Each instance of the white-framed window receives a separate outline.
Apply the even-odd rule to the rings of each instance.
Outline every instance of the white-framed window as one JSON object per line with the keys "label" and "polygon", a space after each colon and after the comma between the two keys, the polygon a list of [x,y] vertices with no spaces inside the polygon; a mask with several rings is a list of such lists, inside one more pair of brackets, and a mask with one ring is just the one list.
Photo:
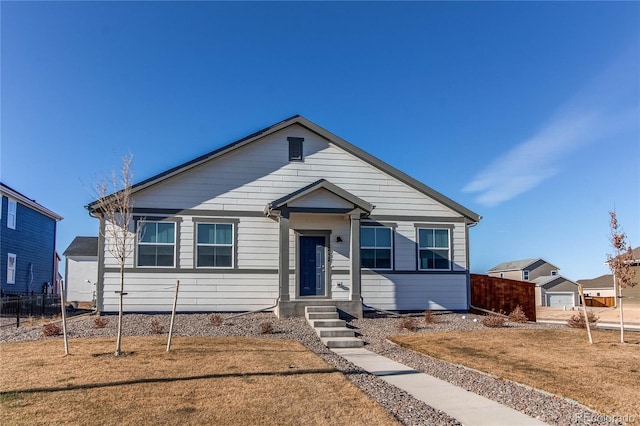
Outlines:
{"label": "white-framed window", "polygon": [[304,138],[296,137],[288,137],[289,147],[289,161],[303,161],[303,144]]}
{"label": "white-framed window", "polygon": [[502,272],[500,272],[500,278],[504,278],[504,273]]}
{"label": "white-framed window", "polygon": [[8,206],[7,223],[7,227],[11,229],[15,229],[16,228],[17,218],[17,201],[12,199],[8,198]]}
{"label": "white-framed window", "polygon": [[529,279],[529,270],[523,270],[522,276],[524,281],[528,281]]}
{"label": "white-framed window", "polygon": [[361,226],[360,230],[361,254],[361,267],[373,269],[392,269],[393,236],[393,232],[392,228],[381,226]]}
{"label": "white-framed window", "polygon": [[234,227],[233,223],[196,223],[196,267],[201,268],[233,268],[234,250]]}
{"label": "white-framed window", "polygon": [[556,276],[558,275],[558,271],[556,270],[552,270],[550,275],[552,276]]}
{"label": "white-framed window", "polygon": [[8,253],[7,258],[7,278],[6,280],[7,284],[15,284],[16,276],[17,255],[10,253]]}
{"label": "white-framed window", "polygon": [[138,223],[139,225],[137,251],[137,266],[144,267],[175,267],[175,259],[176,223],[165,221],[158,222],[145,220]]}
{"label": "white-framed window", "polygon": [[418,270],[451,270],[451,257],[450,230],[447,228],[418,228]]}

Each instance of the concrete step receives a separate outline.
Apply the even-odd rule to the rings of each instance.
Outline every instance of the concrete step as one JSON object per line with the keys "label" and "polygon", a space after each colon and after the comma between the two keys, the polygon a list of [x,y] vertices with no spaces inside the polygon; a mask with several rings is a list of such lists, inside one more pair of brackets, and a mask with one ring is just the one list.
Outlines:
{"label": "concrete step", "polygon": [[308,320],[323,319],[339,319],[339,315],[337,311],[333,311],[335,312],[306,312],[305,316]]}
{"label": "concrete step", "polygon": [[312,313],[323,312],[337,312],[337,308],[334,306],[305,306],[305,311],[309,313],[314,312]]}
{"label": "concrete step", "polygon": [[328,337],[326,338],[321,338],[322,343],[329,348],[358,348],[364,346],[364,342],[360,339],[355,337]]}
{"label": "concrete step", "polygon": [[355,331],[352,329],[344,327],[325,327],[321,328],[314,329],[320,338],[345,337],[355,337]]}
{"label": "concrete step", "polygon": [[311,325],[313,328],[324,327],[346,327],[346,323],[344,320],[336,319],[320,319],[316,320],[308,320],[308,321]]}

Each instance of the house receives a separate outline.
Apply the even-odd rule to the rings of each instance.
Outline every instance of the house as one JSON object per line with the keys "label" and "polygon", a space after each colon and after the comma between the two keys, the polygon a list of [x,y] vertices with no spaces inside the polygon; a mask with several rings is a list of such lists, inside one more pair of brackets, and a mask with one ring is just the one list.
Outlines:
{"label": "house", "polygon": [[559,268],[541,258],[533,258],[531,259],[527,259],[504,262],[492,268],[488,272],[488,276],[524,281],[532,281],[541,276],[553,276],[558,275]]}
{"label": "house", "polygon": [[95,294],[98,272],[98,237],[78,236],[71,243],[64,253],[65,259],[65,300],[69,302],[93,302],[95,299]]}
{"label": "house", "polygon": [[541,258],[532,258],[528,259],[510,261],[502,263],[492,268],[488,272],[489,276],[516,280],[533,282],[536,286],[535,292],[536,306],[565,307],[573,307],[579,304],[580,300],[578,296],[578,287],[577,283],[559,275],[559,268],[547,261]]}
{"label": "house", "polygon": [[[467,310],[469,303],[469,228],[481,221],[479,215],[303,117],[297,115],[136,184],[132,186],[136,240],[132,254],[127,258],[125,309],[129,311],[170,311],[176,282],[180,281],[178,311],[246,311],[272,309],[280,317],[301,316],[308,305],[332,305],[351,316],[361,316],[364,305],[391,310]],[[100,231],[97,304],[100,311],[117,311],[119,284],[118,264],[107,248],[109,243]],[[101,231],[108,226],[95,201],[86,207],[92,216],[99,218]]]}
{"label": "house", "polygon": [[[614,286],[613,274],[607,274],[596,278],[580,280],[578,282],[583,285],[585,293],[593,297],[616,297],[616,290]],[[640,306],[640,278],[640,247],[636,247],[632,252],[631,268],[635,270],[635,279],[636,285],[633,287],[627,287],[622,290],[622,294],[624,299],[623,306]]]}
{"label": "house", "polygon": [[1,205],[0,216],[0,291],[3,295],[21,295],[33,293],[53,293],[57,287],[58,263],[59,258],[55,249],[57,223],[62,217],[15,190],[0,182]]}
{"label": "house", "polygon": [[540,306],[568,308],[572,308],[580,304],[578,284],[560,275],[551,275],[547,276],[541,276],[536,278],[532,281],[536,286],[535,292],[536,302],[536,306]]}

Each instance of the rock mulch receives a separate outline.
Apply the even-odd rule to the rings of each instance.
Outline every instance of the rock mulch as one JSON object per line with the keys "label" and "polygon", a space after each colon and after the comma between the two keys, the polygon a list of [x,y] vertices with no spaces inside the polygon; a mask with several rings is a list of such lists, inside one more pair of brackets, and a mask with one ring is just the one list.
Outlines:
{"label": "rock mulch", "polygon": [[[414,398],[407,393],[362,370],[329,350],[323,345],[311,327],[301,318],[279,319],[270,313],[259,313],[230,318],[231,314],[219,314],[226,321],[221,325],[212,325],[213,314],[177,314],[174,326],[174,336],[246,336],[297,340],[341,372],[366,394],[388,410],[396,418],[404,425],[460,425],[458,421]],[[412,352],[394,345],[386,340],[388,336],[405,333],[398,330],[399,319],[370,314],[361,319],[353,320],[349,323],[366,343],[365,348],[394,360],[503,404],[552,425],[605,424],[601,416],[572,401],[553,395]],[[95,316],[69,318],[67,329],[70,338],[116,336],[117,316],[103,316],[99,318],[108,320],[104,328],[96,328]],[[123,332],[125,336],[138,336],[151,335],[154,327],[157,331],[159,325],[165,332],[169,329],[170,315],[126,314],[124,318]],[[482,329],[479,315],[441,314],[437,324],[422,324],[417,332],[424,333]],[[0,331],[0,342],[22,341],[61,338],[43,336],[41,326],[19,328],[3,327]],[[267,322],[272,324],[274,332],[262,335],[261,330]],[[558,326],[538,324],[516,325],[518,327],[537,328]]]}

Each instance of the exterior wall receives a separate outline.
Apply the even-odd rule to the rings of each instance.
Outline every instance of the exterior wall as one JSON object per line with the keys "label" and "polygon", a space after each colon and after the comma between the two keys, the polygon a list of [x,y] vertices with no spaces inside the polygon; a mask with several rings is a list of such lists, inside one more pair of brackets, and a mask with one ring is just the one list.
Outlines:
{"label": "exterior wall", "polygon": [[[7,218],[8,200],[7,196],[2,196],[2,217],[0,221],[0,289],[3,294],[11,294],[42,293],[44,284],[49,283],[53,286],[55,282],[54,272],[56,221],[18,202],[16,212],[16,229],[7,228]],[[15,284],[7,284],[7,259],[8,253],[16,254],[16,275]]]}
{"label": "exterior wall", "polygon": [[[279,295],[279,226],[276,220],[265,217],[263,212],[266,205],[322,178],[376,206],[370,219],[392,224],[395,230],[394,249],[394,270],[381,272],[362,270],[362,295],[365,303],[386,309],[413,310],[436,309],[467,310],[468,271],[466,225],[461,215],[391,176],[332,144],[327,140],[299,125],[294,125],[136,193],[134,204],[140,215],[149,220],[162,216],[177,222],[176,268],[136,268],[133,254],[126,261],[125,309],[129,311],[167,311],[171,309],[176,279],[180,280],[179,311],[242,311],[260,309],[274,305]],[[298,236],[301,231],[325,231],[329,237],[328,259],[330,296],[335,300],[350,300],[350,217],[345,214],[291,213],[289,238],[289,294],[294,301],[297,294],[296,269]],[[233,269],[197,269],[194,264],[194,223],[202,218],[235,221],[237,258]],[[451,231],[453,272],[417,272],[416,224],[447,226]],[[106,249],[105,258],[103,311],[117,311],[118,264]],[[328,192],[298,198],[292,205],[299,207],[313,207],[321,203],[323,207],[344,208],[346,204]],[[289,162],[287,137],[303,137],[304,161]]]}
{"label": "exterior wall", "polygon": [[551,271],[558,271],[558,268],[542,260],[540,260],[525,268],[530,271],[529,273],[529,279],[530,281],[542,276],[551,276]]}
{"label": "exterior wall", "polygon": [[517,271],[492,272],[488,274],[488,275],[492,277],[501,277],[501,273],[502,274],[502,278],[514,280],[522,281],[523,279],[522,271],[519,270]]}
{"label": "exterior wall", "polygon": [[[91,302],[94,296],[95,284],[97,281],[98,269],[97,256],[91,257],[67,257],[66,268],[65,290],[66,292],[65,300],[69,302]],[[87,280],[91,281],[88,284]]]}
{"label": "exterior wall", "polygon": [[601,289],[595,288],[586,289],[586,288],[583,290],[586,298],[586,296],[599,297],[615,297],[615,292],[613,288],[605,288]]}

